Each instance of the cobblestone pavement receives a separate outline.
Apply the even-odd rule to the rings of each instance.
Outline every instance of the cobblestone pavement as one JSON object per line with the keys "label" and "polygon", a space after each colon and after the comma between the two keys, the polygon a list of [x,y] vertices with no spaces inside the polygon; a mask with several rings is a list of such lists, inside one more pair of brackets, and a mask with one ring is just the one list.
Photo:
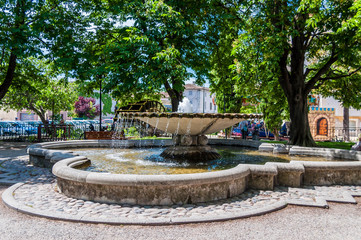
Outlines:
{"label": "cobblestone pavement", "polygon": [[24,149],[23,154],[15,157],[8,157],[0,155],[0,183],[10,185],[19,182],[33,182],[31,183],[40,182],[48,182],[54,179],[54,176],[49,169],[40,168],[30,165],[28,160],[29,158]]}
{"label": "cobblestone pavement", "polygon": [[229,199],[216,201],[206,203],[166,206],[148,206],[132,205],[104,204],[70,198],[58,192],[55,179],[49,170],[28,165],[28,156],[19,154],[15,157],[0,157],[0,182],[7,184],[19,182],[25,182],[13,189],[11,194],[13,199],[16,203],[18,209],[24,207],[24,212],[33,211],[44,216],[66,219],[88,220],[109,223],[116,223],[159,224],[179,222],[196,222],[222,220],[257,215],[279,209],[289,204],[296,205],[320,207],[328,208],[328,201],[350,203],[356,203],[354,196],[361,196],[361,186],[341,186],[292,188],[280,187],[276,188],[272,191],[267,191],[249,190],[238,196]]}
{"label": "cobblestone pavement", "polygon": [[65,218],[75,216],[79,219],[98,219],[99,222],[142,223],[159,223],[176,222],[178,218],[182,222],[199,222],[211,220],[234,218],[254,215],[253,213],[267,209],[267,212],[272,209],[277,210],[280,205],[276,203],[286,203],[296,205],[319,207],[328,207],[327,201],[350,203],[356,203],[355,199],[351,196],[361,196],[361,186],[343,186],[321,187],[291,188],[277,188],[273,191],[263,191],[249,190],[238,196],[229,199],[204,203],[182,205],[164,206],[151,206],[107,204],[103,204],[90,201],[85,201],[67,197],[57,191],[56,183],[54,180],[50,183],[46,182],[30,183],[25,184],[16,189],[13,193],[14,198],[18,204],[46,213],[52,212]]}

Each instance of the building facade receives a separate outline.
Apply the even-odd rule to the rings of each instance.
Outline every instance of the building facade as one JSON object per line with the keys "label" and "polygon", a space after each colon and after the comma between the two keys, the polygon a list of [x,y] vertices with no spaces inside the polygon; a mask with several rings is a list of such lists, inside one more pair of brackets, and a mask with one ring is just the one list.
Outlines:
{"label": "building facade", "polygon": [[217,113],[217,109],[216,100],[215,94],[211,93],[209,88],[205,87],[201,87],[194,84],[186,84],[183,96],[188,98],[191,104],[193,109],[193,113]]}
{"label": "building facade", "polygon": [[[309,114],[308,116],[310,125],[313,138],[317,141],[343,140],[346,130],[343,126],[343,113],[344,109],[341,103],[333,98],[326,98],[319,95],[311,96],[311,102],[309,102]],[[349,135],[351,141],[357,141],[357,137],[361,132],[361,111],[351,108],[349,110]]]}

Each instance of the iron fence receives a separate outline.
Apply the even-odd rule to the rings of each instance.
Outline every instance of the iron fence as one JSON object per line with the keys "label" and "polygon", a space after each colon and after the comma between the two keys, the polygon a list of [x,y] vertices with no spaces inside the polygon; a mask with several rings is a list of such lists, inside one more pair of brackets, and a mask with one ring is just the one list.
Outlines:
{"label": "iron fence", "polygon": [[358,139],[358,135],[361,134],[361,128],[351,127],[347,128],[339,127],[327,127],[324,129],[320,129],[320,126],[315,125],[311,125],[310,127],[311,133],[315,141],[347,141],[356,142]]}
{"label": "iron fence", "polygon": [[[99,131],[99,124],[94,124],[84,121],[73,122],[72,124],[50,124],[46,125],[42,124],[26,123],[18,121],[19,122],[0,122],[0,140],[7,141],[28,141],[32,142],[51,141],[76,140],[85,139],[85,131]],[[347,137],[347,132],[349,136],[349,141],[356,142],[358,139],[358,135],[361,134],[361,128],[349,127],[351,128],[335,127],[326,127],[320,130],[320,126],[310,125],[311,133],[315,141],[344,141]],[[172,137],[170,135],[148,127],[143,129],[144,126],[139,125],[129,125],[125,132],[128,137],[144,137],[148,136],[167,137]],[[224,133],[206,135],[210,138],[225,137]],[[234,138],[241,137],[237,135],[238,132],[233,129],[232,134],[227,136]],[[111,128],[111,124],[102,123],[102,130]],[[267,138],[273,138],[273,134],[270,133],[265,136],[259,135],[260,138],[266,137]],[[254,138],[251,134],[246,138]],[[282,136],[287,138],[289,136]]]}
{"label": "iron fence", "polygon": [[[21,124],[21,126],[0,126],[0,140],[7,141],[27,141],[34,142],[53,141],[76,140],[84,139],[84,131],[90,131],[90,124],[83,123],[81,124],[72,125],[70,124],[46,124],[48,125],[40,124]],[[98,130],[100,126],[94,126],[93,130]]]}

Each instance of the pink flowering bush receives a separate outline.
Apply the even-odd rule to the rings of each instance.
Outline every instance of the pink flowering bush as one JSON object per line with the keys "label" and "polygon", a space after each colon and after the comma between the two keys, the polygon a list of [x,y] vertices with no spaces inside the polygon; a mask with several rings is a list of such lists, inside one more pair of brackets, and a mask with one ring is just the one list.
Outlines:
{"label": "pink flowering bush", "polygon": [[75,102],[75,113],[76,113],[78,117],[93,119],[94,118],[100,114],[100,108],[99,104],[95,105],[96,101],[94,98],[88,98],[80,97],[79,96],[78,101]]}

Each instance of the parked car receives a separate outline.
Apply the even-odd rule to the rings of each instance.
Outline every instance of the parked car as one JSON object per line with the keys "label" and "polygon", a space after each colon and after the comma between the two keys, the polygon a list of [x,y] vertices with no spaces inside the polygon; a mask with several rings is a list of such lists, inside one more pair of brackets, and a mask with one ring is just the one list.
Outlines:
{"label": "parked car", "polygon": [[15,135],[16,133],[16,131],[14,127],[8,122],[0,122],[0,132],[2,136],[7,135]]}
{"label": "parked car", "polygon": [[30,124],[26,122],[18,122],[18,128],[19,126],[22,130],[22,134],[26,134],[29,135],[33,134],[37,134],[38,130],[37,125],[35,128],[35,126]]}

